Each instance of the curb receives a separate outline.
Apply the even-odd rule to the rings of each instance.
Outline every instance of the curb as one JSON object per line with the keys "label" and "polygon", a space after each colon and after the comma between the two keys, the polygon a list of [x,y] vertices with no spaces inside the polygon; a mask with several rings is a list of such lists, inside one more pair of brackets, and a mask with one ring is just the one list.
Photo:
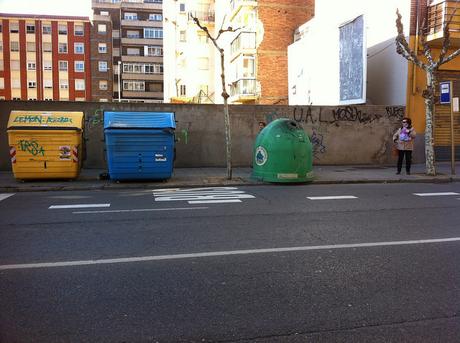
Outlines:
{"label": "curb", "polygon": [[[224,179],[209,181],[205,179],[200,181],[160,183],[144,183],[140,184],[134,183],[116,183],[112,182],[108,183],[85,185],[54,185],[46,186],[36,185],[6,186],[0,186],[0,192],[12,193],[25,192],[63,191],[79,191],[102,190],[139,189],[173,188],[184,187],[208,187],[231,186],[254,186],[271,185],[276,186],[295,185],[287,183],[271,183],[245,179],[240,177],[229,180]],[[327,180],[314,180],[309,182],[294,184],[297,185],[321,185],[344,184],[368,184],[413,183],[445,183],[460,182],[460,178],[456,177],[432,177],[434,178],[414,179],[377,179]]]}

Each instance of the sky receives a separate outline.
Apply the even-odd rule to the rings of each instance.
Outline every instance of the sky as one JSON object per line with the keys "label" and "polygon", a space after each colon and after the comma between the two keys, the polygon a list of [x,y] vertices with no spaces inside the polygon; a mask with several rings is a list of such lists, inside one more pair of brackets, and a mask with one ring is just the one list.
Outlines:
{"label": "sky", "polygon": [[0,13],[10,13],[33,14],[61,15],[76,16],[87,16],[91,18],[92,14],[91,5],[91,0],[0,0]]}

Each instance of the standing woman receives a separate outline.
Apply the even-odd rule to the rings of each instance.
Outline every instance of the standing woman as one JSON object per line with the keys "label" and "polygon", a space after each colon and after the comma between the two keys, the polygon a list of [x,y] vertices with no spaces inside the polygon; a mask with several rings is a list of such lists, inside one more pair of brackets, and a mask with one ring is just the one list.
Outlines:
{"label": "standing woman", "polygon": [[397,174],[399,175],[401,172],[403,160],[405,157],[406,165],[406,174],[410,175],[411,162],[412,158],[412,153],[414,146],[414,140],[416,133],[414,129],[411,124],[411,119],[406,117],[402,119],[402,126],[397,130],[393,136],[393,140],[396,145],[398,151]]}

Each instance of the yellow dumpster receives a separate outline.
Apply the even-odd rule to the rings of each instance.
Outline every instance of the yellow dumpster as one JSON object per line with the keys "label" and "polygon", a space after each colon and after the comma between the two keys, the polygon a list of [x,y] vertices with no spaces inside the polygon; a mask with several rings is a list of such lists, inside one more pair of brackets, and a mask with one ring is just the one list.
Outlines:
{"label": "yellow dumpster", "polygon": [[82,136],[84,124],[84,117],[83,112],[55,112],[33,111],[11,111],[7,127],[12,169],[16,179],[52,179],[59,178],[72,179],[78,177],[81,165],[82,147]]}

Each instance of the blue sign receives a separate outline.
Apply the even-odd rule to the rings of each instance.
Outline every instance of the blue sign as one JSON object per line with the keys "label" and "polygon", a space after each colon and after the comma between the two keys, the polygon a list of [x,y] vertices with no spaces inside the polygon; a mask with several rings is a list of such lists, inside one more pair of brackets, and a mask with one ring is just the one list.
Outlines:
{"label": "blue sign", "polygon": [[440,104],[450,104],[451,100],[451,95],[450,82],[440,82]]}

